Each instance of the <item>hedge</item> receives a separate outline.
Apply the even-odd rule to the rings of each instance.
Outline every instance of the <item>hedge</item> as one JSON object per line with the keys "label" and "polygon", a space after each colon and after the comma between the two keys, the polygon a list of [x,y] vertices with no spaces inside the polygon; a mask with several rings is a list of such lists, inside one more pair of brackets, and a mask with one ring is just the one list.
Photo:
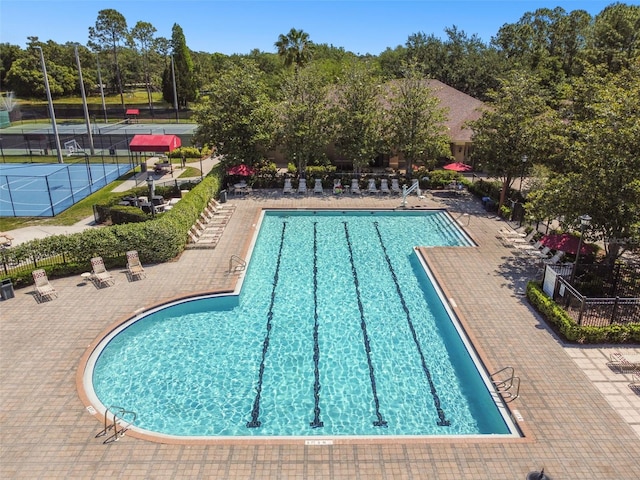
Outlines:
{"label": "hedge", "polygon": [[[43,267],[51,277],[71,275],[86,271],[93,256],[102,256],[107,267],[124,267],[126,263],[126,250],[137,250],[142,263],[162,263],[174,258],[183,251],[188,239],[188,232],[210,200],[218,194],[222,180],[222,170],[218,165],[179,202],[170,210],[148,221],[88,229],[82,232],[65,235],[55,235],[40,239],[35,239],[2,251],[3,259],[8,264],[16,264],[29,260],[40,261],[46,259],[50,264]],[[15,286],[19,288],[33,283],[30,267],[21,272],[10,276]]]}
{"label": "hedge", "polygon": [[529,302],[553,327],[555,331],[567,341],[583,344],[592,344],[611,343],[615,344],[640,342],[640,324],[618,325],[611,325],[603,327],[583,326],[577,325],[569,315],[549,297],[543,292],[541,282],[530,281],[527,287],[527,298]]}

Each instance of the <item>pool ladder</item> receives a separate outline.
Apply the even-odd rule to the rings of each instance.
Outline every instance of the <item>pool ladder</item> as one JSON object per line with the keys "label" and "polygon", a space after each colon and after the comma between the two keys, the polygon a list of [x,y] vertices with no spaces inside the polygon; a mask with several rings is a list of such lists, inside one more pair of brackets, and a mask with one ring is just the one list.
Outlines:
{"label": "pool ladder", "polygon": [[[137,417],[136,413],[117,406],[111,406],[106,409],[104,416],[104,429],[95,436],[95,438],[101,437],[107,435],[113,428],[113,433],[103,441],[103,445],[109,443],[119,440],[134,423]],[[132,417],[131,421],[126,421],[125,416]],[[120,426],[120,430],[118,430],[118,426]]]}
{"label": "pool ladder", "polygon": [[233,254],[235,255],[230,256],[228,273],[231,273],[243,271],[246,269],[246,261],[237,255]]}
{"label": "pool ladder", "polygon": [[510,366],[506,366],[490,375],[491,380],[498,393],[500,393],[504,400],[508,403],[519,397],[520,378],[516,376],[514,368]]}

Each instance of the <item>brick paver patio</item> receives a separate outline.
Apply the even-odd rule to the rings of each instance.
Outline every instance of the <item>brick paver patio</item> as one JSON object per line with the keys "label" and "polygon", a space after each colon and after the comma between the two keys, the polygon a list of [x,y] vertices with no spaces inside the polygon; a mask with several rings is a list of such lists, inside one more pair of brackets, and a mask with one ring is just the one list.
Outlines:
{"label": "brick paver patio", "polygon": [[76,277],[52,280],[60,297],[38,305],[30,289],[17,290],[15,298],[0,303],[0,478],[35,479],[169,478],[394,479],[458,479],[475,478],[524,479],[528,472],[542,468],[555,479],[635,479],[640,473],[640,397],[629,388],[630,374],[614,372],[605,365],[611,351],[619,350],[638,356],[640,348],[567,346],[554,336],[521,295],[527,280],[537,273],[494,237],[503,222],[482,210],[480,204],[469,196],[410,198],[409,207],[447,207],[478,243],[478,248],[430,248],[426,256],[490,371],[510,364],[522,379],[521,397],[510,404],[527,436],[523,439],[505,441],[440,439],[375,443],[363,441],[337,442],[332,445],[305,445],[304,440],[270,444],[238,441],[205,445],[175,445],[155,443],[127,436],[107,446],[94,437],[102,425],[87,412],[76,391],[76,372],[86,348],[109,326],[144,307],[189,293],[234,288],[236,277],[226,274],[231,254],[244,255],[261,208],[397,208],[401,201],[396,197],[281,196],[279,192],[254,192],[252,196],[228,199],[237,207],[215,250],[187,250],[177,260],[163,264],[145,266],[148,278],[130,283],[123,271],[112,271],[117,281],[113,287],[98,289]]}

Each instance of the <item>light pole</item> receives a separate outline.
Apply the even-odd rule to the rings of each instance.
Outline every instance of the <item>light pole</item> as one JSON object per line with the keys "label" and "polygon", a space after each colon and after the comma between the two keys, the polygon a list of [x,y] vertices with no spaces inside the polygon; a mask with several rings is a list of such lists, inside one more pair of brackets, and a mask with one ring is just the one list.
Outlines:
{"label": "light pole", "polygon": [[153,198],[155,194],[155,188],[154,181],[153,177],[149,175],[148,177],[147,175],[147,183],[149,191],[149,198],[150,208],[152,216],[153,218],[155,215],[155,205],[153,199]]}
{"label": "light pole", "polygon": [[527,155],[523,155],[521,159],[522,165],[522,172],[520,180],[519,189],[518,191],[521,192],[525,169],[526,164],[528,160],[528,159]]}
{"label": "light pole", "polygon": [[581,226],[581,234],[579,240],[576,256],[572,270],[570,280],[570,284],[573,285],[573,284],[577,270],[578,261],[580,257],[580,253],[582,246],[585,228],[590,225],[592,218],[588,214],[584,214],[579,217],[580,222]]}
{"label": "light pole", "polygon": [[52,124],[53,132],[55,139],[58,163],[64,163],[57,126],[51,93],[48,78],[44,57],[42,47],[40,46],[35,46],[34,48],[38,49],[40,53],[40,57],[44,79],[45,88],[47,96],[50,116]]}
{"label": "light pole", "polygon": [[95,155],[95,151],[91,129],[90,119],[88,109],[86,96],[82,73],[81,65],[78,51],[78,47],[77,43],[74,47],[75,57],[79,75],[79,79],[82,99],[83,105],[83,109],[87,131],[87,135],[89,140],[90,147],[90,151],[91,155]]}

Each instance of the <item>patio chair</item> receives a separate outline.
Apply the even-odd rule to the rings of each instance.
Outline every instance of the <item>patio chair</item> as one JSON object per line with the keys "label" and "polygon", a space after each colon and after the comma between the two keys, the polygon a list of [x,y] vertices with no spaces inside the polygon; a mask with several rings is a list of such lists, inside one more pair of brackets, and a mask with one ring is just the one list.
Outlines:
{"label": "patio chair", "polygon": [[386,179],[382,179],[381,182],[380,193],[383,194],[391,194],[391,190],[389,189],[388,180]]}
{"label": "patio chair", "polygon": [[307,190],[306,179],[304,178],[300,178],[298,187],[297,192],[297,193],[302,194],[307,194]]}
{"label": "patio chair", "polygon": [[107,271],[102,258],[100,257],[95,257],[91,259],[92,271],[93,275],[92,276],[93,281],[100,286],[105,285],[110,286],[114,284],[115,282],[111,273]]}
{"label": "patio chair", "polygon": [[139,259],[138,252],[134,250],[126,252],[127,262],[127,269],[130,279],[142,278],[146,278],[146,274],[144,269]]}
{"label": "patio chair", "polygon": [[626,371],[636,372],[640,372],[640,361],[631,361],[629,360],[619,352],[615,352],[610,355],[610,359],[607,365],[611,368],[616,369],[621,372]]}
{"label": "patio chair", "polygon": [[316,194],[323,194],[324,192],[321,179],[315,179],[315,181],[313,193]]}
{"label": "patio chair", "polygon": [[368,182],[367,193],[373,194],[377,194],[380,192],[379,191],[376,186],[375,179],[371,178]]}
{"label": "patio chair", "polygon": [[49,300],[58,295],[54,287],[50,283],[48,279],[47,275],[44,269],[38,269],[34,271],[33,270],[32,274],[34,281],[34,291],[38,298],[40,302],[46,299]]}
{"label": "patio chair", "polygon": [[402,193],[402,189],[399,185],[399,180],[394,178],[391,183],[391,192],[395,194],[400,194]]}
{"label": "patio chair", "polygon": [[640,394],[640,373],[633,373],[632,376],[632,380],[629,385],[629,386],[632,390],[638,394]]}
{"label": "patio chair", "polygon": [[289,194],[293,193],[293,189],[290,178],[285,178],[284,182],[283,193],[284,194]]}
{"label": "patio chair", "polygon": [[544,260],[544,263],[548,265],[554,265],[560,262],[566,253],[563,251],[557,251],[551,258],[547,259]]}
{"label": "patio chair", "polygon": [[360,191],[359,183],[358,179],[354,178],[355,179],[352,179],[351,187],[350,189],[352,194],[361,194],[361,189]]}
{"label": "patio chair", "polygon": [[336,178],[337,179],[334,179],[333,189],[333,193],[335,194],[339,194],[343,193],[344,190],[342,184],[341,185],[341,180]]}

